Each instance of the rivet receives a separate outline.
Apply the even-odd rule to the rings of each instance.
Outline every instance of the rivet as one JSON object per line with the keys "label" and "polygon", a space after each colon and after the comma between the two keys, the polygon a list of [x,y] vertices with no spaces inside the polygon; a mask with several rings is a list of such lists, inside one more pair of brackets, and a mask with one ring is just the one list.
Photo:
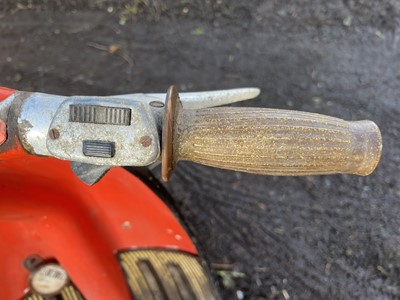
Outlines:
{"label": "rivet", "polygon": [[60,136],[60,132],[56,129],[54,128],[49,131],[49,135],[50,139],[55,140],[59,138]]}
{"label": "rivet", "polygon": [[152,143],[152,138],[150,136],[146,135],[147,136],[143,136],[140,138],[140,142],[143,147],[149,147]]}
{"label": "rivet", "polygon": [[157,108],[161,108],[164,107],[164,103],[160,101],[152,101],[151,103],[150,101],[150,106]]}

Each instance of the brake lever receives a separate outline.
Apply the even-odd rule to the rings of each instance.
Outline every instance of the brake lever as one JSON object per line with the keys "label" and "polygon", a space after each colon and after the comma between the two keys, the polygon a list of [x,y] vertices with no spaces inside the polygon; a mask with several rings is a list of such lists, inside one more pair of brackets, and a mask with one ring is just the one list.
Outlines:
{"label": "brake lever", "polygon": [[[199,92],[184,92],[179,94],[182,105],[184,109],[197,109],[208,108],[230,104],[256,98],[261,93],[259,88],[238,88],[232,89],[211,91]],[[164,106],[167,98],[167,93],[150,93],[148,94],[126,94],[111,96],[112,97],[128,99],[134,99],[151,104],[154,106]]]}

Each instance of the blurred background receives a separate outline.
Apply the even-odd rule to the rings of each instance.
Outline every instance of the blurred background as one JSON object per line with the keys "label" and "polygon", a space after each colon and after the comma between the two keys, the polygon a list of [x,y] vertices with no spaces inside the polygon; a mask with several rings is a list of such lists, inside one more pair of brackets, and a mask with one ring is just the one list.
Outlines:
{"label": "blurred background", "polygon": [[176,84],[181,91],[195,91],[253,86],[260,87],[262,92],[257,99],[236,105],[302,110],[330,115],[348,120],[371,119],[380,126],[383,136],[383,158],[375,173],[367,177],[344,175],[292,178],[260,176],[214,169],[189,163],[180,162],[172,179],[166,186],[177,202],[215,276],[225,299],[392,299],[400,297],[400,185],[399,168],[400,124],[397,119],[400,109],[400,33],[399,28],[400,2],[393,0],[311,0],[297,1],[181,0],[177,1],[145,0],[0,0],[0,85],[22,90],[69,95],[103,95],[140,92],[165,92],[170,84]]}

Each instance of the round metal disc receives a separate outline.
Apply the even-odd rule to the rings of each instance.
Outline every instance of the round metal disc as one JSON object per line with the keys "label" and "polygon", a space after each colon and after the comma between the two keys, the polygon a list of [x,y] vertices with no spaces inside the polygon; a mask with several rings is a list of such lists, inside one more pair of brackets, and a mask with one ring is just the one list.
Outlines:
{"label": "round metal disc", "polygon": [[172,85],[168,90],[166,98],[165,106],[165,110],[163,123],[162,136],[161,170],[161,174],[163,181],[167,182],[170,177],[175,166],[174,157],[174,137],[175,119],[177,110],[180,102],[178,92],[176,86]]}
{"label": "round metal disc", "polygon": [[31,274],[30,279],[30,285],[33,291],[38,294],[42,296],[51,296],[59,294],[63,288],[67,285],[69,280],[66,272],[59,264],[50,263],[41,266]]}

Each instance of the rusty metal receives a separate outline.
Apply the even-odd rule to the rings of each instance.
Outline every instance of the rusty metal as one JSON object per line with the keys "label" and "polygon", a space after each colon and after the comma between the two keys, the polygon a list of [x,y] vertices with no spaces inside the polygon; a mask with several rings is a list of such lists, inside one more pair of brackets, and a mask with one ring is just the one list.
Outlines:
{"label": "rusty metal", "polygon": [[[12,97],[12,102],[10,102],[5,113],[7,122],[7,139],[0,146],[0,160],[3,155],[10,157],[19,157],[27,153],[31,148],[30,144],[25,144],[23,140],[20,135],[18,123],[18,119],[21,113],[24,104],[26,100],[30,97],[32,93],[26,92],[16,92]],[[30,125],[28,123],[24,123],[21,127],[26,127]]]}
{"label": "rusty metal", "polygon": [[43,260],[40,256],[36,255],[31,255],[27,257],[23,262],[24,267],[29,271],[34,271],[43,261]]}
{"label": "rusty metal", "polygon": [[[185,110],[186,109],[196,109],[219,106],[252,99],[258,96],[261,90],[257,88],[250,87],[246,88],[238,88],[232,89],[211,91],[195,92],[186,92],[180,93],[180,99]],[[135,94],[127,94],[111,96],[112,97],[128,99],[150,103],[156,101],[163,103],[167,96],[163,93],[150,93],[146,94],[142,93],[137,93]]]}
{"label": "rusty metal", "polygon": [[29,145],[30,152],[38,155],[47,156],[51,156],[51,155],[46,146],[46,142],[49,137],[48,133],[51,127],[51,123],[56,113],[58,108],[67,97],[41,93],[33,93],[28,97],[24,103],[20,114],[18,118],[19,129],[19,133],[21,140],[24,145]]}
{"label": "rusty metal", "polygon": [[55,128],[51,129],[50,128],[49,135],[50,139],[54,140],[59,138],[60,137],[60,133],[59,130],[58,130]]}
{"label": "rusty metal", "polygon": [[174,152],[174,148],[177,146],[174,144],[175,138],[175,133],[176,121],[179,117],[179,113],[182,109],[182,105],[180,101],[178,92],[176,86],[172,85],[168,90],[166,98],[166,104],[163,123],[162,135],[162,139],[161,146],[162,144],[161,159],[161,173],[162,179],[166,182],[170,177],[175,167],[176,163]]}
{"label": "rusty metal", "polygon": [[[150,106],[139,101],[113,98],[85,96],[73,96],[65,99],[58,108],[49,127],[57,130],[61,133],[56,140],[47,137],[46,146],[50,155],[61,159],[96,165],[111,166],[129,165],[134,166],[146,166],[157,160],[160,155],[159,135],[156,120]],[[140,140],[144,136],[149,136],[144,140]]]}
{"label": "rusty metal", "polygon": [[149,147],[152,143],[152,138],[150,136],[146,135],[147,136],[142,136],[140,139],[140,143],[141,143],[143,147]]}

